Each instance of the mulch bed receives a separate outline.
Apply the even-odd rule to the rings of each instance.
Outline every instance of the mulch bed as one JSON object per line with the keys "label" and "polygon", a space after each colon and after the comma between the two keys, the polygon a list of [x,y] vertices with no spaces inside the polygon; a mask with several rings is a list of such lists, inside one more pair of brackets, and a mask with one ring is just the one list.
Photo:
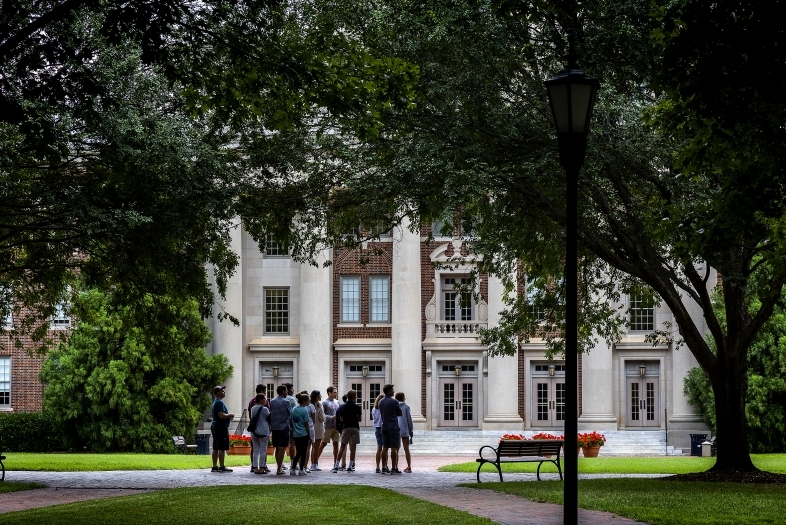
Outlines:
{"label": "mulch bed", "polygon": [[708,471],[697,473],[681,474],[660,478],[665,480],[676,481],[722,482],[743,483],[770,484],[773,483],[782,483],[786,484],[786,474],[782,474],[760,471]]}

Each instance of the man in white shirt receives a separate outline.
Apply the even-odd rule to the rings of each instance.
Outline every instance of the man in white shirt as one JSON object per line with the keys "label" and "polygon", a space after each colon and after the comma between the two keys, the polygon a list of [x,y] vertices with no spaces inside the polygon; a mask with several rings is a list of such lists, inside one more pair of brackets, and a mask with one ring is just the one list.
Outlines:
{"label": "man in white shirt", "polygon": [[323,408],[325,415],[325,432],[320,445],[319,457],[328,443],[332,440],[333,446],[334,465],[338,461],[338,457],[340,434],[335,425],[335,416],[340,404],[337,398],[337,391],[334,386],[329,386],[326,390],[328,398],[322,401]]}

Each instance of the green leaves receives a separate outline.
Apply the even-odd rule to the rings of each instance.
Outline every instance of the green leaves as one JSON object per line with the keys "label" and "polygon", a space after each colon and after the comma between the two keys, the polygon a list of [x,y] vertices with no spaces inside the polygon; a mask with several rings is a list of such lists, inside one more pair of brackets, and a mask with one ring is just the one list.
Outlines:
{"label": "green leaves", "polygon": [[150,452],[170,452],[172,435],[192,435],[198,422],[209,405],[211,388],[232,373],[224,355],[207,356],[203,349],[210,339],[210,333],[201,318],[194,300],[180,300],[164,296],[146,296],[142,302],[130,301],[121,289],[107,295],[94,288],[76,294],[74,310],[81,320],[69,340],[48,354],[42,367],[41,380],[45,383],[44,410],[50,410],[62,425],[73,446],[80,448],[83,444],[96,451],[128,450]]}

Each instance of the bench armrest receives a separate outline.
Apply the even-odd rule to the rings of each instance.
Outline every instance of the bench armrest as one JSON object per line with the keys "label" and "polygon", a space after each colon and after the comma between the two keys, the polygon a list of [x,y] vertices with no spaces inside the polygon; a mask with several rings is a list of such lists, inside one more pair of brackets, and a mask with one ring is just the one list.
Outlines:
{"label": "bench armrest", "polygon": [[[479,452],[479,456],[483,461],[492,462],[499,462],[499,454],[498,449],[487,445],[480,448]],[[485,457],[484,457],[483,453],[485,449],[489,449],[494,456],[493,460]]]}

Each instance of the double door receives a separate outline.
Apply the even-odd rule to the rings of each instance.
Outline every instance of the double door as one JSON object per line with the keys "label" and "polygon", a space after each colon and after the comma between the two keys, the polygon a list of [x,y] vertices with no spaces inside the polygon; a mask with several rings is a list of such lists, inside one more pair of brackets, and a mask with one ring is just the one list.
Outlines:
{"label": "double door", "polygon": [[271,400],[277,397],[277,390],[278,386],[289,383],[294,383],[293,366],[291,362],[276,363],[266,362],[260,362],[260,383],[265,385],[267,399]]}
{"label": "double door", "polygon": [[476,427],[478,419],[477,408],[477,378],[467,377],[456,377],[454,378],[440,378],[439,390],[441,398],[440,403],[440,413],[439,424],[443,427]]}
{"label": "double door", "polygon": [[533,409],[532,426],[537,427],[560,427],[564,426],[565,414],[565,381],[564,377],[533,377]]}
{"label": "double door", "polygon": [[374,402],[382,390],[384,378],[377,378],[368,377],[364,378],[348,378],[350,389],[357,391],[357,404],[362,408],[362,415],[360,423],[360,427],[373,427],[373,423],[372,410],[374,406]]}
{"label": "double door", "polygon": [[628,377],[626,381],[627,395],[627,427],[656,427],[660,426],[659,415],[659,404],[658,377],[648,377]]}

